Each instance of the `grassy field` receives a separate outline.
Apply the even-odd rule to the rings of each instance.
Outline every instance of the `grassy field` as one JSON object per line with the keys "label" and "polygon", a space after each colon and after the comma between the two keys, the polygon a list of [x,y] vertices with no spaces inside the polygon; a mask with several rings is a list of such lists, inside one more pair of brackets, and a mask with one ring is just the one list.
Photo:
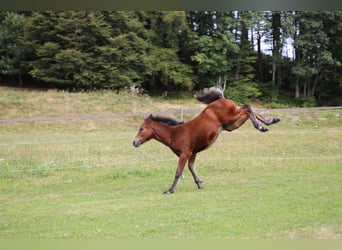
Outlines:
{"label": "grassy field", "polygon": [[[171,185],[178,160],[167,147],[154,141],[137,148],[132,147],[132,142],[143,117],[125,117],[121,118],[22,122],[0,122],[0,238],[29,239],[104,239],[108,238],[123,239],[141,238],[182,239],[201,238],[210,239],[285,239],[342,238],[342,110],[297,110],[272,110],[262,111],[265,116],[279,116],[283,121],[271,127],[269,132],[261,133],[254,129],[249,122],[238,130],[231,133],[224,132],[216,143],[208,150],[198,155],[197,164],[198,174],[204,182],[204,189],[198,191],[187,168],[175,192],[172,196],[161,194]],[[27,117],[52,117],[120,113],[136,113],[198,109],[205,107],[193,100],[174,101],[135,96],[126,93],[116,94],[109,92],[83,93],[69,93],[53,91],[35,91],[0,87],[0,120]],[[195,113],[185,113],[185,120],[191,119]]]}

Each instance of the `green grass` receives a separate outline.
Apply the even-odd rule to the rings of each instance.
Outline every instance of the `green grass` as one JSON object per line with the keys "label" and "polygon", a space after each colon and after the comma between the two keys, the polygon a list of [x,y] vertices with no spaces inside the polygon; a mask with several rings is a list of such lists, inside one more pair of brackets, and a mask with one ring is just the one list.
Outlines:
{"label": "green grass", "polygon": [[[132,147],[132,140],[141,122],[142,117],[129,117],[110,119],[28,122],[24,123],[0,123],[0,238],[29,239],[71,239],[88,238],[92,239],[173,238],[182,239],[199,238],[212,239],[337,238],[342,238],[342,110],[315,111],[311,110],[268,110],[264,115],[282,117],[282,122],[271,127],[269,132],[261,133],[254,129],[249,122],[238,130],[231,133],[224,132],[212,147],[198,155],[197,170],[200,177],[204,182],[204,189],[198,191],[187,168],[175,193],[171,195],[162,194],[171,184],[175,171],[177,159],[169,149],[153,140],[138,148]],[[132,96],[125,93],[117,95],[110,92],[84,93],[73,94],[53,91],[44,92],[7,89],[0,91],[0,119],[19,117],[36,117],[158,111],[177,110],[179,105],[149,98]],[[187,100],[184,109],[203,107]],[[186,121],[196,114],[186,114]]]}

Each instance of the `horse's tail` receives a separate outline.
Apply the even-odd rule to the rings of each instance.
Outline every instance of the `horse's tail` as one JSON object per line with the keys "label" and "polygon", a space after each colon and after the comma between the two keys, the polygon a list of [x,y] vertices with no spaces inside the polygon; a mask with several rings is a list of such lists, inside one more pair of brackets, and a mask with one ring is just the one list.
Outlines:
{"label": "horse's tail", "polygon": [[224,98],[223,92],[220,88],[212,87],[212,88],[201,90],[203,91],[198,92],[195,96],[196,99],[201,102],[205,104],[208,104],[217,100],[221,98]]}

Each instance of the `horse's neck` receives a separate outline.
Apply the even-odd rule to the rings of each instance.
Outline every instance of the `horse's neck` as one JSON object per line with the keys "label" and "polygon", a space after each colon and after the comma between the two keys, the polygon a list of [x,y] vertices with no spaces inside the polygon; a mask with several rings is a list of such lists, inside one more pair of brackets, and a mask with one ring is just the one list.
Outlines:
{"label": "horse's neck", "polygon": [[152,127],[154,131],[154,138],[158,141],[162,143],[167,146],[170,146],[171,142],[171,138],[172,128],[168,125],[161,123],[154,122],[152,126]]}

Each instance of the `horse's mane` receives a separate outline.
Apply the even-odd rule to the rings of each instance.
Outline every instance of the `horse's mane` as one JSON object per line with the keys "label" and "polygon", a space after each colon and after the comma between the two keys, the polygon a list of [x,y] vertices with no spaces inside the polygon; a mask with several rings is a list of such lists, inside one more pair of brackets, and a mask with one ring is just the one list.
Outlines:
{"label": "horse's mane", "polygon": [[173,126],[183,124],[183,122],[180,122],[172,118],[167,117],[163,117],[155,116],[157,117],[152,116],[150,117],[152,121],[161,122],[166,124],[170,126]]}
{"label": "horse's mane", "polygon": [[201,102],[205,104],[208,104],[217,100],[221,98],[224,98],[223,91],[219,88],[212,87],[212,88],[201,90],[203,91],[198,92],[195,96],[196,99]]}

